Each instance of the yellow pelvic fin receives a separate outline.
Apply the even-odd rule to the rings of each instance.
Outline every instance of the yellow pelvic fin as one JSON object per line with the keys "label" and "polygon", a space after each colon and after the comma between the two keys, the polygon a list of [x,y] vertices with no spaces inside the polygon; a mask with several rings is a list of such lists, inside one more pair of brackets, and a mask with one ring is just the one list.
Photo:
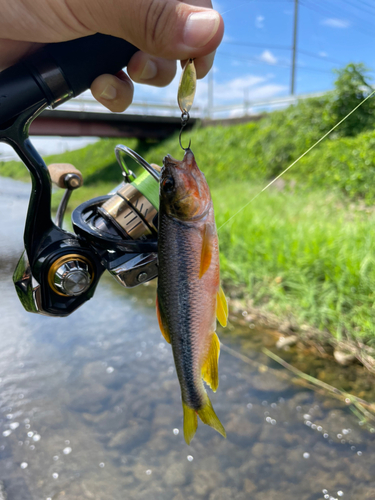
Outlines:
{"label": "yellow pelvic fin", "polygon": [[210,349],[207,357],[202,367],[202,377],[206,383],[210,386],[215,393],[219,385],[218,366],[218,362],[220,351],[220,342],[216,333],[214,331],[212,338]]}
{"label": "yellow pelvic fin", "polygon": [[160,329],[163,336],[168,343],[171,343],[169,332],[168,332],[165,320],[163,319],[163,315],[160,306],[158,298],[158,296],[156,296],[156,311]]}
{"label": "yellow pelvic fin", "polygon": [[210,426],[218,432],[224,437],[226,437],[226,433],[224,428],[217,416],[212,406],[211,402],[207,395],[207,402],[205,406],[200,410],[198,410],[198,414],[202,422]]}
{"label": "yellow pelvic fin", "polygon": [[213,241],[216,235],[215,227],[210,224],[206,224],[203,234],[202,250],[201,255],[201,262],[200,267],[199,278],[200,280],[209,268],[212,258],[212,253]]}
{"label": "yellow pelvic fin", "polygon": [[228,310],[228,306],[227,301],[225,295],[221,286],[217,294],[216,312],[217,318],[219,322],[223,327],[227,326]]}
{"label": "yellow pelvic fin", "polygon": [[182,402],[184,423],[183,422],[184,430],[184,437],[187,444],[189,445],[196,432],[198,425],[197,413],[192,409],[187,406],[184,402]]}

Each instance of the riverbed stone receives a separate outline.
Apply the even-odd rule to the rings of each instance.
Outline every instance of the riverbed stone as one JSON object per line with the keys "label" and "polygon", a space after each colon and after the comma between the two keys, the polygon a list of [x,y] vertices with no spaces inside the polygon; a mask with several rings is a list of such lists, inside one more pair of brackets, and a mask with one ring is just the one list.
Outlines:
{"label": "riverbed stone", "polygon": [[286,336],[281,336],[276,343],[276,347],[279,349],[285,349],[286,347],[290,347],[296,344],[298,340],[298,337],[295,335],[290,335]]}
{"label": "riverbed stone", "polygon": [[256,438],[259,434],[261,427],[261,425],[256,422],[252,422],[250,419],[246,419],[240,416],[234,415],[230,421],[225,425],[227,436],[228,439],[235,444],[240,445],[249,445],[253,443]]}
{"label": "riverbed stone", "polygon": [[335,359],[340,365],[344,366],[348,366],[354,362],[355,362],[356,358],[356,357],[353,353],[347,352],[337,349],[335,349],[333,353]]}
{"label": "riverbed stone", "polygon": [[95,388],[91,387],[84,387],[78,390],[75,397],[70,401],[69,406],[72,410],[79,412],[94,413],[98,413],[104,409],[107,402],[109,401],[110,397],[109,391],[104,387],[96,384]]}
{"label": "riverbed stone", "polygon": [[225,487],[223,488],[219,488],[211,493],[209,497],[209,500],[224,500],[235,499],[238,492],[237,490],[230,488]]}
{"label": "riverbed stone", "polygon": [[243,485],[244,492],[248,495],[249,495],[255,492],[257,488],[256,484],[250,479],[246,477],[245,477]]}
{"label": "riverbed stone", "polygon": [[194,472],[193,483],[193,488],[195,493],[199,496],[207,496],[209,492],[219,487],[222,481],[222,475],[217,471],[208,471],[204,469],[199,469]]}
{"label": "riverbed stone", "polygon": [[169,466],[164,476],[164,481],[167,486],[182,486],[186,484],[190,480],[192,472],[191,469],[190,464],[179,463],[175,463]]}
{"label": "riverbed stone", "polygon": [[277,377],[276,375],[271,373],[265,372],[265,373],[253,375],[250,381],[251,386],[255,389],[259,391],[268,392],[274,392],[276,393],[280,392],[284,392],[288,390],[290,386],[288,382],[282,379]]}
{"label": "riverbed stone", "polygon": [[119,431],[115,434],[108,444],[109,448],[116,448],[124,450],[129,451],[136,447],[141,445],[146,442],[149,438],[150,434],[150,427],[146,424],[142,424],[134,423],[128,427]]}

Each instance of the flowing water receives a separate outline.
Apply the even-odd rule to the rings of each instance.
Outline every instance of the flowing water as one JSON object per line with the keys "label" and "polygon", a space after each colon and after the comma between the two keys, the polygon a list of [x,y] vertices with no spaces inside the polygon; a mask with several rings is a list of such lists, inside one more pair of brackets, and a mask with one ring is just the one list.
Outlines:
{"label": "flowing water", "polygon": [[[227,440],[200,422],[191,447],[185,444],[182,431],[182,410],[177,380],[170,349],[159,332],[154,309],[155,286],[143,286],[131,291],[123,289],[109,277],[103,278],[93,299],[67,318],[52,318],[29,314],[21,308],[10,277],[22,248],[22,233],[30,186],[0,178],[0,322],[0,499],[17,500],[87,499],[104,500],[244,500],[262,500],[375,499],[375,430],[360,425],[356,416],[339,401],[287,382],[273,373],[244,362],[223,351],[220,358],[220,388],[211,400],[227,432]],[[232,320],[232,330],[219,333],[223,343],[255,360],[275,366],[258,349],[264,335],[249,323],[244,326]],[[357,372],[334,368],[337,385],[351,384]],[[317,369],[329,371],[330,367],[312,359],[308,362]],[[371,394],[373,379],[365,377],[367,388]]]}

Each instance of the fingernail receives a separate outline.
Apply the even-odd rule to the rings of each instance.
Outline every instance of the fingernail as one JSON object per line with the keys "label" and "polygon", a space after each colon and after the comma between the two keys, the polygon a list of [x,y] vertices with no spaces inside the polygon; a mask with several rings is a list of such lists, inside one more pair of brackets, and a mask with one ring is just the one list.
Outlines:
{"label": "fingernail", "polygon": [[117,95],[117,91],[115,87],[111,85],[107,85],[103,91],[100,95],[101,98],[108,100],[113,100],[115,99]]}
{"label": "fingernail", "polygon": [[140,79],[144,80],[148,80],[153,78],[156,76],[157,72],[157,66],[155,62],[151,60],[147,60],[146,64],[140,77]]}
{"label": "fingernail", "polygon": [[210,41],[217,32],[220,22],[220,16],[215,10],[207,10],[207,11],[190,14],[185,25],[183,35],[183,40],[186,45],[190,47],[197,48],[202,47]]}

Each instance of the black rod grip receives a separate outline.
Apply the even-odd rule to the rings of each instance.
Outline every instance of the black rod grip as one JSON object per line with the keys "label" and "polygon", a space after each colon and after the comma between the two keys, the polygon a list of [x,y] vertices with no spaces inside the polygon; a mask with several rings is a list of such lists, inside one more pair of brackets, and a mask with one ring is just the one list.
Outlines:
{"label": "black rod grip", "polygon": [[44,51],[51,56],[60,68],[67,82],[74,94],[75,97],[89,88],[94,80],[101,74],[115,74],[128,64],[131,58],[138,49],[125,40],[107,35],[101,34],[97,34],[70,41],[47,45],[40,51]]}

